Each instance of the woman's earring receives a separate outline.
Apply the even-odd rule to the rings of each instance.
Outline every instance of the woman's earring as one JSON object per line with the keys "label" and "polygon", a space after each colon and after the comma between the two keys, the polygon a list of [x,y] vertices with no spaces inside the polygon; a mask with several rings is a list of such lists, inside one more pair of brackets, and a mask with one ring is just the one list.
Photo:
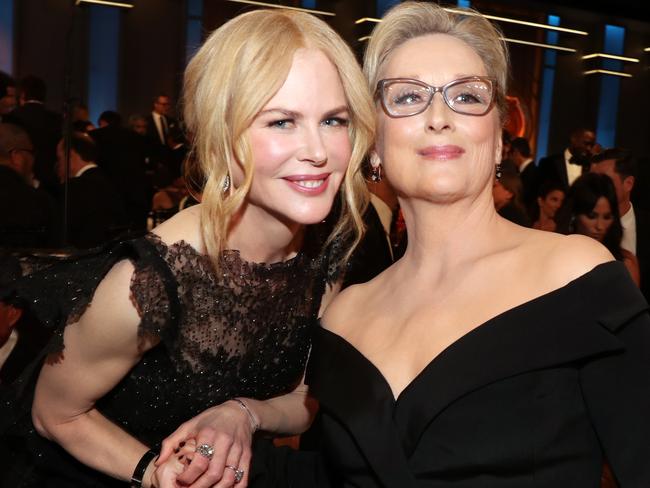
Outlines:
{"label": "woman's earring", "polygon": [[371,180],[376,183],[381,181],[382,179],[382,168],[380,163],[379,165],[375,166],[372,167],[371,176]]}
{"label": "woman's earring", "polygon": [[223,181],[222,188],[223,193],[227,193],[230,188],[231,181],[230,180],[230,176],[227,174],[224,179]]}
{"label": "woman's earring", "polygon": [[499,162],[495,167],[496,168],[495,172],[495,176],[497,180],[500,180],[502,176],[502,166]]}
{"label": "woman's earring", "polygon": [[370,177],[372,182],[376,183],[382,181],[382,168],[381,161],[378,155],[374,152],[370,156],[371,173]]}

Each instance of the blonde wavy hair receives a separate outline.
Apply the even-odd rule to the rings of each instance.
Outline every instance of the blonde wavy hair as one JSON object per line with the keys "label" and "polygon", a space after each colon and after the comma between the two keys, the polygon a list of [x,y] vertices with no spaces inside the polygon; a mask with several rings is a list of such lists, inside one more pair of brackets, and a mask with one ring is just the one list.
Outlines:
{"label": "blonde wavy hair", "polygon": [[[191,143],[189,172],[199,176],[201,192],[201,232],[207,252],[216,268],[221,251],[225,248],[231,218],[244,202],[250,189],[254,172],[252,153],[247,131],[257,115],[281,87],[289,73],[295,52],[302,47],[320,49],[336,67],[343,86],[350,115],[349,131],[352,148],[351,159],[340,190],[341,216],[327,242],[341,236],[349,238],[352,246],[343,259],[347,259],[363,234],[362,214],[368,202],[368,193],[361,169],[362,162],[374,138],[374,107],[362,72],[351,49],[326,23],[308,13],[275,9],[251,11],[232,19],[212,33],[188,65],[185,73],[183,99],[184,117]],[[244,181],[240,186],[224,193],[224,186],[235,164],[243,167]]]}
{"label": "blonde wavy hair", "polygon": [[476,10],[458,8],[456,12],[449,12],[435,3],[407,1],[392,8],[374,29],[364,56],[364,72],[368,80],[370,90],[374,93],[383,68],[391,53],[402,44],[410,39],[432,34],[446,34],[464,42],[475,51],[482,60],[488,75],[496,80],[496,103],[502,124],[507,113],[506,100],[509,66],[509,57],[507,47],[500,30]]}

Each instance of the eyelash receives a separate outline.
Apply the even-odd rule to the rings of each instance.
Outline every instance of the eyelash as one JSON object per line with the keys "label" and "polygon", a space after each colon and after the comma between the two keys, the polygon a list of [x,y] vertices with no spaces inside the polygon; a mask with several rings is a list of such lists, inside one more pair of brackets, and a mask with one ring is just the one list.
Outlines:
{"label": "eyelash", "polygon": [[[325,125],[332,127],[340,127],[338,126],[347,127],[349,124],[349,119],[342,117],[329,117],[331,118],[324,119],[322,123]],[[281,119],[270,121],[267,125],[267,127],[283,129],[287,128],[287,126],[295,123],[294,119]]]}

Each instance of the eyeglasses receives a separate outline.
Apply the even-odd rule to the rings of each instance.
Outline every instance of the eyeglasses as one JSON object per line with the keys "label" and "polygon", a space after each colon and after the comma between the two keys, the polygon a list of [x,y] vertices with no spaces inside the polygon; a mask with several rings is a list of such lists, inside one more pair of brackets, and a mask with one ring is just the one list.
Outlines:
{"label": "eyeglasses", "polygon": [[392,78],[380,80],[377,85],[376,96],[378,96],[385,111],[391,117],[396,118],[412,116],[424,112],[430,105],[436,92],[440,92],[447,106],[456,113],[474,116],[482,116],[489,112],[494,102],[496,92],[494,79],[480,76],[471,76],[452,81],[440,87],[431,86],[419,80],[404,78]]}

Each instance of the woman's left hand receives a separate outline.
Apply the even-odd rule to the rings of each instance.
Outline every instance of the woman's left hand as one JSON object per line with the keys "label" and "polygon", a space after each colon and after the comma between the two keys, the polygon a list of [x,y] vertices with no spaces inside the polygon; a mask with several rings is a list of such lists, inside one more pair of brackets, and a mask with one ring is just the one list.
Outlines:
{"label": "woman's left hand", "polygon": [[[163,442],[160,456],[156,464],[159,466],[167,460],[182,443],[194,439],[197,450],[186,469],[178,478],[178,482],[193,488],[204,488],[213,487],[220,488],[231,487],[237,484],[238,488],[243,488],[247,486],[251,454],[251,444],[254,431],[251,421],[246,412],[235,402],[230,401],[209,409],[183,424]],[[244,471],[240,481],[236,481],[236,475]]]}
{"label": "woman's left hand", "polygon": [[182,485],[177,482],[178,477],[183,473],[191,461],[195,454],[195,442],[190,440],[177,450],[163,462],[156,462],[155,470],[152,475],[152,479],[148,483],[144,483],[145,486],[150,486],[154,488],[178,488]]}

